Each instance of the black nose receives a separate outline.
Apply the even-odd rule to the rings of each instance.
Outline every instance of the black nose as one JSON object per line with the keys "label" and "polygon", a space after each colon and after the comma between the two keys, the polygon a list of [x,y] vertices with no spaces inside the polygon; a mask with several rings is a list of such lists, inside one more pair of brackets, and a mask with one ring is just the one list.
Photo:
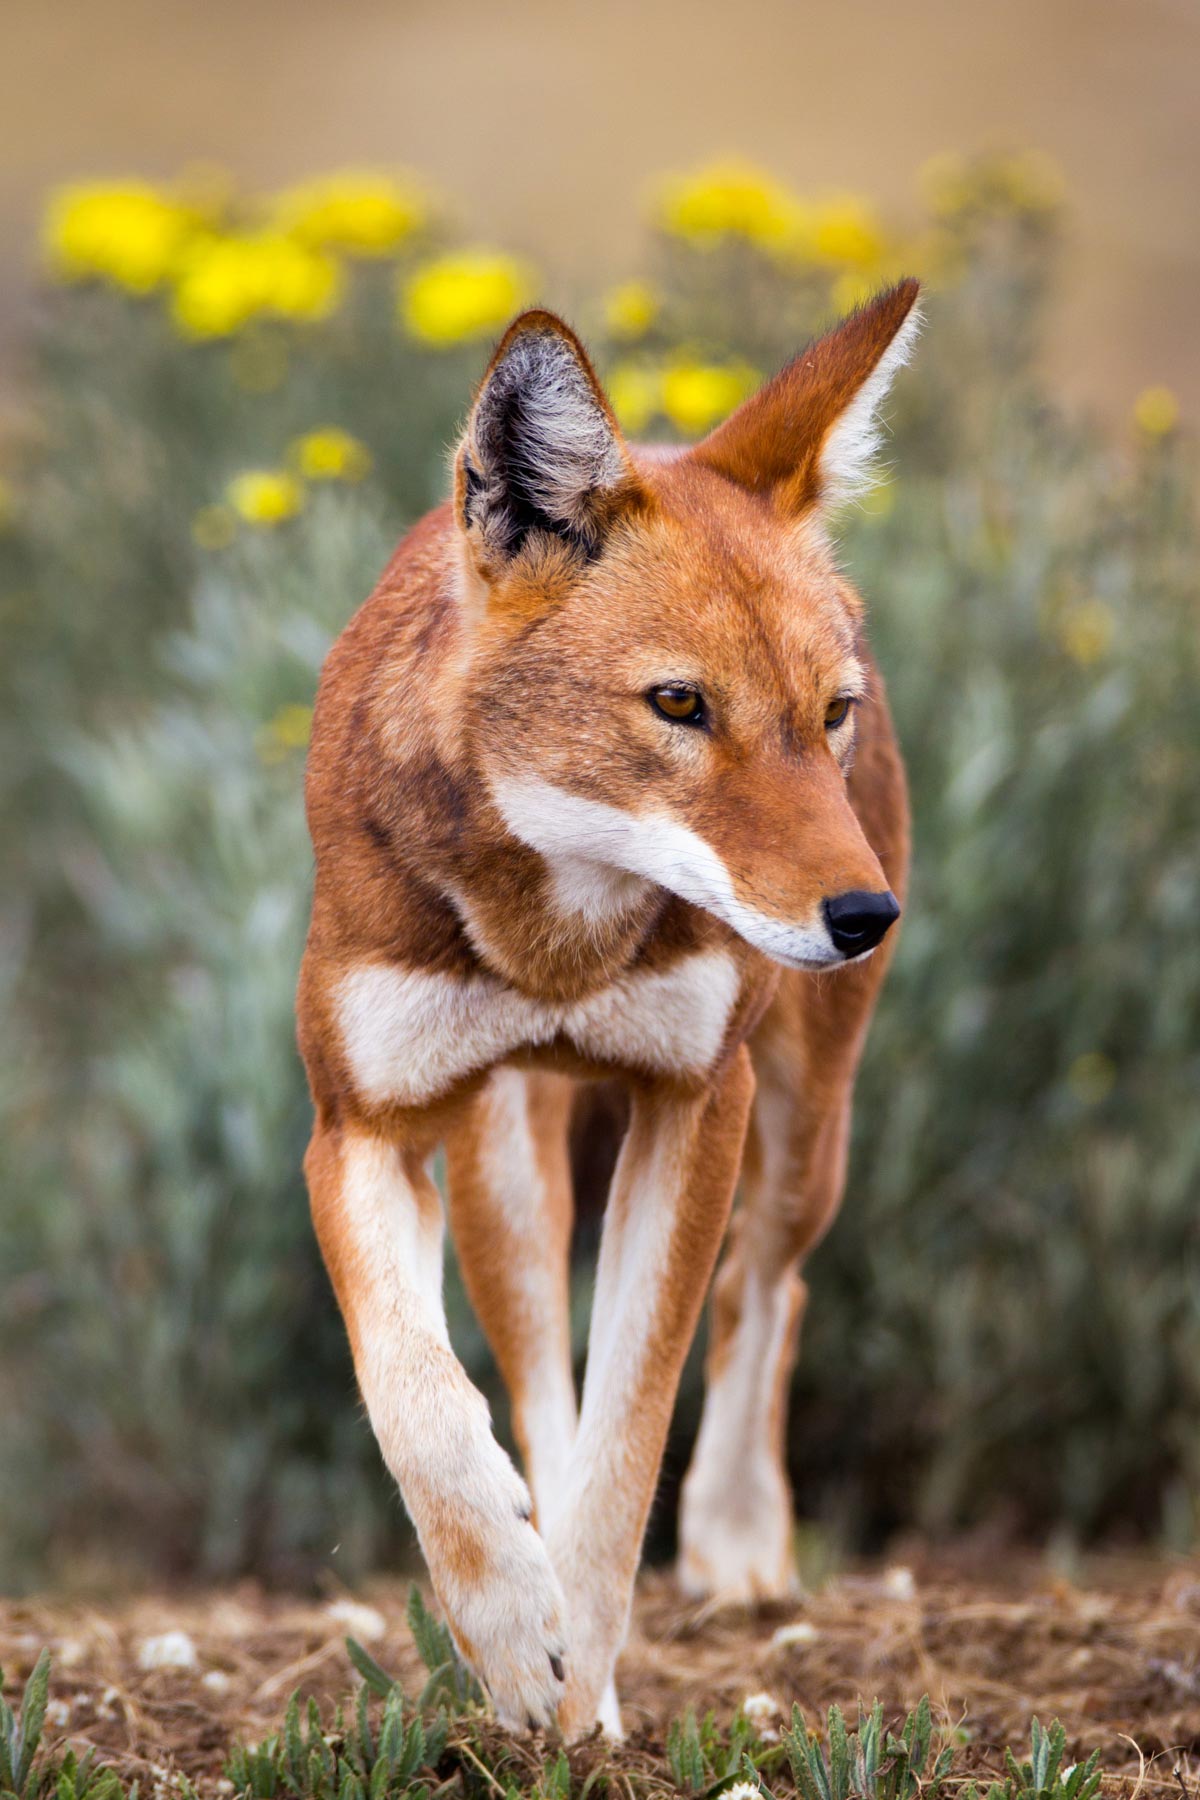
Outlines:
{"label": "black nose", "polygon": [[835,947],[847,957],[855,956],[875,947],[900,914],[899,904],[891,892],[851,891],[823,901],[824,916]]}

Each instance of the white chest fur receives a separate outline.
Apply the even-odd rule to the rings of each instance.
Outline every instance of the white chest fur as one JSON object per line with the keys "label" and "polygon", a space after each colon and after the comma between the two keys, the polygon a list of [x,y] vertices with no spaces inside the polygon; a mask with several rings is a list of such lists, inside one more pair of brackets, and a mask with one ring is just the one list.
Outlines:
{"label": "white chest fur", "polygon": [[337,991],[338,1019],[353,1076],[364,1097],[374,1103],[422,1104],[435,1098],[457,1081],[523,1049],[565,1039],[583,1055],[601,1062],[657,1073],[702,1071],[714,1062],[737,996],[740,975],[735,961],[721,949],[687,955],[663,971],[631,971],[599,993],[566,1005],[534,1002],[487,974],[463,979],[380,963],[359,964],[342,979]]}

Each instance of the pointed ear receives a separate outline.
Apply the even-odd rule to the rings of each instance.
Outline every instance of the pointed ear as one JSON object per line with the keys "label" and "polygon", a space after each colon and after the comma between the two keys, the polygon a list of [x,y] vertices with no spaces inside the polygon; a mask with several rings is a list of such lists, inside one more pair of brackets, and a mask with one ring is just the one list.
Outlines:
{"label": "pointed ear", "polygon": [[476,546],[483,568],[496,567],[515,558],[533,533],[549,534],[586,555],[595,555],[619,498],[631,489],[634,477],[615,418],[578,338],[560,319],[545,311],[530,311],[515,319],[501,342],[480,387],[455,461],[455,504],[459,525]]}
{"label": "pointed ear", "polygon": [[691,452],[694,458],[753,492],[771,494],[785,512],[797,513],[815,502],[831,506],[869,485],[871,462],[882,435],[877,413],[897,370],[908,360],[919,327],[918,282],[908,278],[862,307],[803,352]]}

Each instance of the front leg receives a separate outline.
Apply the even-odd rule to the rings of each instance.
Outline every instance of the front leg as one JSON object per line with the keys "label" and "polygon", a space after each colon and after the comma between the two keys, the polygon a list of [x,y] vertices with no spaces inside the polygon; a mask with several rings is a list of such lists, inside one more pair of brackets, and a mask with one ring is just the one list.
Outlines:
{"label": "front leg", "polygon": [[552,1516],[567,1468],[578,1419],[570,1340],[569,1263],[573,1202],[567,1143],[572,1086],[563,1076],[498,1068],[446,1133],[447,1209],[458,1262],[469,1297],[505,1381],[511,1403],[513,1428],[533,1495],[539,1529]]}
{"label": "front leg", "polygon": [[[581,1415],[561,1509],[548,1524],[547,1538],[572,1611],[572,1653],[560,1725],[569,1736],[585,1732],[597,1718],[626,1631],[641,1546],[680,1376],[729,1216],[754,1086],[749,1055],[743,1046],[713,1083],[699,1092],[662,1082],[644,1084],[634,1091],[631,1120],[613,1181],[599,1257]],[[605,1704],[605,1726],[616,1725]]]}
{"label": "front leg", "polygon": [[551,1725],[562,1697],[567,1647],[563,1593],[542,1540],[532,1523],[529,1491],[493,1435],[486,1403],[451,1350],[442,1301],[443,1220],[440,1199],[423,1166],[428,1145],[383,1135],[381,1128],[364,1125],[335,1127],[318,1123],[305,1163],[318,1238],[347,1324],[361,1390],[378,1440],[414,1523],[434,1586],[460,1651],[486,1685],[502,1722],[517,1728]]}

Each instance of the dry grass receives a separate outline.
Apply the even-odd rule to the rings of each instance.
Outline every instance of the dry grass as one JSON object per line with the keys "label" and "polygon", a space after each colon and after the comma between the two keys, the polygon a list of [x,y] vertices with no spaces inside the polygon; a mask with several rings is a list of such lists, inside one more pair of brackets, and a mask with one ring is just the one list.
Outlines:
{"label": "dry grass", "polygon": [[[683,1607],[664,1574],[645,1577],[619,1679],[630,1740],[616,1761],[650,1789],[669,1786],[661,1753],[667,1722],[685,1708],[714,1708],[724,1722],[751,1692],[768,1691],[787,1712],[796,1701],[813,1723],[835,1699],[848,1709],[879,1696],[889,1716],[901,1715],[928,1691],[937,1716],[970,1734],[962,1772],[998,1769],[1003,1744],[1026,1745],[1031,1715],[1062,1718],[1072,1758],[1100,1749],[1110,1792],[1195,1793],[1200,1753],[1200,1563],[1111,1558],[1092,1562],[1079,1584],[1048,1576],[1043,1565],[1006,1556],[987,1568],[917,1556],[906,1572],[872,1567],[841,1575],[803,1602],[757,1610]],[[139,1776],[151,1787],[176,1770],[213,1794],[231,1740],[258,1740],[276,1729],[292,1689],[330,1705],[356,1684],[343,1644],[347,1631],[369,1637],[372,1620],[348,1620],[333,1610],[346,1596],[304,1601],[243,1586],[219,1591],[155,1593],[101,1603],[29,1600],[0,1606],[0,1658],[10,1684],[25,1677],[43,1643],[54,1652],[54,1710],[47,1736],[93,1746],[127,1778]],[[424,1679],[404,1618],[405,1583],[380,1580],[357,1598],[378,1611],[384,1629],[369,1647],[412,1693]],[[167,1631],[185,1632],[196,1650],[194,1668],[142,1668],[144,1642]],[[515,1740],[507,1747],[511,1767],[537,1775],[546,1746]],[[595,1744],[571,1757],[583,1769],[602,1753]]]}

